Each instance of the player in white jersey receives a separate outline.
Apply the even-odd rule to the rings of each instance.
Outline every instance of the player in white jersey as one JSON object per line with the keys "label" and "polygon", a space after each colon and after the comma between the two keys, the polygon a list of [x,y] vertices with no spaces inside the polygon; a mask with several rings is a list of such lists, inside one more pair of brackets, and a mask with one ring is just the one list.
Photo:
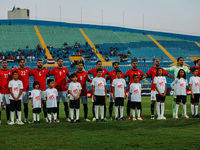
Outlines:
{"label": "player in white jersey", "polygon": [[187,83],[186,74],[184,70],[182,69],[180,69],[178,73],[177,77],[171,84],[172,89],[174,89],[176,93],[177,98],[176,103],[176,112],[175,119],[178,119],[178,114],[179,104],[182,100],[183,107],[184,117],[185,119],[189,119],[189,118],[186,112],[187,112],[186,109],[187,92],[187,85],[188,85]]}
{"label": "player in white jersey", "polygon": [[104,119],[104,103],[105,103],[107,99],[107,95],[106,82],[105,78],[102,77],[102,69],[97,69],[97,77],[95,77],[92,81],[92,89],[93,99],[95,102],[95,110],[96,122],[98,122],[98,110],[100,105],[101,115],[101,121],[103,122],[107,122]]}
{"label": "player in white jersey", "polygon": [[[33,110],[32,109],[33,113],[33,122],[31,122],[35,124],[36,123],[40,123],[40,117],[42,100],[43,96],[42,98],[42,92],[39,88],[40,85],[38,81],[34,81],[33,86],[33,90],[31,92],[31,106]],[[37,122],[36,121],[36,113],[37,115]]]}
{"label": "player in white jersey", "polygon": [[54,119],[54,123],[60,123],[58,122],[57,121],[57,103],[58,93],[57,89],[54,88],[54,81],[53,79],[49,79],[48,78],[47,83],[49,87],[46,91],[47,108],[48,117],[49,121],[50,124],[51,122],[52,124],[51,113],[53,113]]}
{"label": "player in white jersey", "polygon": [[9,96],[10,101],[11,113],[10,112],[11,116],[11,122],[7,123],[10,125],[14,125],[15,124],[14,121],[14,114],[15,110],[17,110],[18,120],[17,119],[16,124],[22,125],[24,124],[21,120],[21,103],[23,87],[22,81],[18,79],[18,73],[17,71],[13,71],[12,74],[12,78],[14,79],[10,81],[8,85],[8,86],[10,93],[10,98]]}
{"label": "player in white jersey", "polygon": [[154,83],[153,81],[156,90],[156,94],[157,106],[157,112],[158,118],[157,118],[158,120],[165,119],[167,118],[164,115],[164,104],[166,95],[167,87],[166,82],[167,84],[165,76],[163,76],[163,72],[162,68],[158,68],[157,71],[156,75],[154,79]]}
{"label": "player in white jersey", "polygon": [[[113,97],[115,101],[115,119],[116,121],[121,120],[123,120],[123,113],[124,103],[124,99],[126,99],[126,83],[125,79],[121,78],[122,74],[122,71],[121,70],[117,70],[116,72],[117,78],[113,80],[112,86],[113,90],[112,88],[113,93]],[[118,111],[120,107],[120,116],[119,116],[120,118],[118,119]]]}
{"label": "player in white jersey", "polygon": [[[79,99],[81,92],[82,88],[80,83],[78,82],[77,81],[77,74],[73,73],[71,76],[71,78],[72,82],[69,85],[70,101],[70,108],[71,122],[76,122],[80,122],[79,117],[80,101],[80,97]],[[76,117],[75,121],[74,121],[73,116],[74,108],[76,112]]]}
{"label": "player in white jersey", "polygon": [[140,115],[141,113],[140,114],[141,110],[141,85],[142,84],[138,83],[139,78],[138,80],[138,75],[136,74],[134,75],[133,76],[134,82],[130,85],[130,89],[129,91],[131,95],[131,106],[133,118],[131,119],[134,121],[136,120],[135,113],[135,109],[137,106],[137,113],[138,117],[137,120],[143,120]]}
{"label": "player in white jersey", "polygon": [[[193,72],[193,76],[191,78],[190,76],[189,82],[191,93],[191,108],[192,116],[195,118],[199,118],[198,111],[198,106],[200,94],[200,78],[198,76],[198,70],[197,68],[193,68],[191,71]],[[195,114],[194,111],[194,105],[195,107]]]}

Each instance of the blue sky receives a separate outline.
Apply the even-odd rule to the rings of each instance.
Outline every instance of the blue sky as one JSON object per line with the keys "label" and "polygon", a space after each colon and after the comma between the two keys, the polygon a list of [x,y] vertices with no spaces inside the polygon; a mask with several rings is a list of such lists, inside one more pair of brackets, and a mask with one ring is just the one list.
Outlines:
{"label": "blue sky", "polygon": [[[199,20],[200,12],[200,0],[0,0],[0,19],[7,19],[7,11],[12,9],[15,4],[15,7],[26,8],[30,9],[30,19],[60,21],[60,13],[61,15],[61,21],[66,22],[81,23],[81,9],[82,11],[82,23],[87,24],[98,24],[102,25],[102,13],[103,15],[103,25],[123,26],[123,13],[124,15],[124,26],[129,28],[142,29],[149,30],[167,32],[185,34],[192,35],[196,35],[200,36],[200,18]],[[144,19],[144,27],[143,24],[143,17]]]}

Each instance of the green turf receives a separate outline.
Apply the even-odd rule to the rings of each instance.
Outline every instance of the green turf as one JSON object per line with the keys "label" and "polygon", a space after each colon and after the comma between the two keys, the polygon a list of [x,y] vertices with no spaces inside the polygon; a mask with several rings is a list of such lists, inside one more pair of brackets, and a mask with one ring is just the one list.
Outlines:
{"label": "green turf", "polygon": [[[46,149],[50,150],[59,149],[130,149],[192,149],[198,149],[200,145],[198,141],[200,134],[200,119],[193,118],[186,120],[180,117],[179,121],[172,119],[172,97],[166,97],[165,114],[168,120],[161,120],[159,121],[150,119],[150,102],[149,97],[143,97],[142,107],[143,105],[143,117],[146,119],[142,121],[109,121],[105,123],[101,122],[88,122],[90,123],[83,122],[83,109],[81,105],[80,114],[81,123],[68,123],[64,122],[65,119],[64,114],[63,105],[60,105],[61,111],[60,109],[61,122],[58,124],[50,124],[44,123],[43,112],[41,115],[41,124],[27,124],[23,126],[16,125],[12,126],[6,125],[6,115],[4,109],[2,112],[2,124],[0,127],[0,149]],[[92,103],[90,98],[89,101],[89,118],[92,119],[92,114],[91,109]],[[189,99],[189,95],[188,98],[187,111],[189,116],[191,116]],[[32,113],[30,108],[29,111],[29,120],[32,120]],[[179,116],[181,116],[182,109],[180,105]],[[107,117],[108,115],[108,106],[109,104],[107,100]],[[126,116],[126,107],[125,107],[124,116]]]}

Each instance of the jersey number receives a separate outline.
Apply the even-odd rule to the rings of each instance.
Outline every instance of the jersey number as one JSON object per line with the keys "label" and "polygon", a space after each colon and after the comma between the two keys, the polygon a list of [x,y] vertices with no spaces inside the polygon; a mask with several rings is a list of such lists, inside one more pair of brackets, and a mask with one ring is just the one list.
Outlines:
{"label": "jersey number", "polygon": [[26,71],[25,73],[25,71],[21,71],[21,75],[24,76],[25,76]]}

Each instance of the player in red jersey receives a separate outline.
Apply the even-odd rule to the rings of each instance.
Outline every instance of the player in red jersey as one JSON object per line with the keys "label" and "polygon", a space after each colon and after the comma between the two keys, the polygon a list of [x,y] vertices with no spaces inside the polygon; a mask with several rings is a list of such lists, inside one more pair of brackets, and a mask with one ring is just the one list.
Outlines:
{"label": "player in red jersey", "polygon": [[[119,68],[119,62],[113,62],[112,65],[114,69],[113,71],[109,72],[106,78],[106,83],[109,79],[110,81],[110,88],[109,99],[110,103],[109,108],[109,116],[110,116],[109,120],[112,120],[112,114],[114,101],[112,89],[112,84],[113,80],[117,78],[116,73],[117,70],[118,72]],[[123,72],[121,78],[125,78]]]}
{"label": "player in red jersey", "polygon": [[[98,68],[94,68],[88,71],[88,74],[92,74],[94,79],[97,75],[96,70],[98,69],[102,69],[102,76],[104,79],[107,73],[108,75],[108,73],[107,69],[103,68],[102,67],[102,61],[98,60],[96,63],[96,67]],[[95,105],[92,97],[93,106],[92,106],[93,120],[91,121],[95,121],[96,120],[95,116],[95,112],[94,108],[95,110]],[[104,120],[106,120],[106,102],[104,105]]]}
{"label": "player in red jersey", "polygon": [[66,76],[70,79],[69,71],[68,70],[63,64],[63,60],[62,58],[58,58],[57,63],[58,63],[58,67],[53,68],[49,73],[50,77],[52,75],[54,75],[55,81],[54,87],[56,88],[58,92],[57,107],[58,111],[57,109],[57,122],[59,122],[59,103],[62,102],[63,102],[64,106],[64,108],[66,116],[66,122],[71,122],[71,121],[68,116],[69,115],[68,102],[68,98],[67,85]]}
{"label": "player in red jersey", "polygon": [[46,100],[45,96],[46,86],[46,77],[48,76],[49,70],[44,67],[43,66],[42,60],[38,60],[36,64],[37,65],[37,69],[35,69],[31,70],[30,75],[33,76],[34,76],[34,81],[38,81],[40,84],[40,90],[42,91],[42,95],[43,103],[42,101],[43,106],[43,110],[46,123],[47,121],[48,123],[47,115],[46,102],[45,98]]}
{"label": "player in red jersey", "polygon": [[7,120],[7,124],[9,124],[10,120],[9,122],[10,118],[10,101],[9,97],[10,93],[9,91],[8,84],[12,77],[12,71],[8,69],[7,68],[7,61],[5,60],[3,60],[1,64],[2,66],[2,68],[0,70],[0,92],[2,95],[2,100],[5,105],[6,103],[6,108]]}
{"label": "player in red jersey", "polygon": [[[125,77],[125,78],[128,77],[128,83],[129,81],[128,90],[130,86],[130,84],[134,82],[133,76],[136,74],[137,75],[139,80],[138,81],[140,84],[140,80],[144,74],[143,73],[141,70],[137,69],[137,61],[132,61],[132,65],[131,63],[132,69],[131,69],[127,71],[126,70]],[[128,92],[128,96],[127,109],[127,120],[130,120],[130,108],[131,100],[131,96]],[[141,111],[142,113],[142,109],[141,107]]]}
{"label": "player in red jersey", "polygon": [[200,77],[200,60],[199,58],[196,62],[198,66],[194,66],[189,69],[192,70],[193,68],[197,68],[198,70],[198,77]]}
{"label": "player in red jersey", "polygon": [[[160,68],[160,63],[159,59],[155,59],[154,64],[155,66],[149,69],[147,72],[142,78],[143,79],[147,77],[150,77],[152,81],[151,84],[151,119],[154,119],[154,110],[156,99],[156,90],[154,85],[153,83],[155,75],[156,77],[157,68]],[[174,76],[171,75],[167,73],[165,69],[161,69],[163,70],[163,76],[166,76],[174,79]]]}
{"label": "player in red jersey", "polygon": [[24,112],[25,116],[24,123],[29,123],[28,118],[28,111],[29,95],[29,76],[31,69],[30,69],[27,67],[25,67],[25,61],[24,59],[20,59],[18,62],[18,63],[20,67],[18,68],[13,69],[12,71],[17,71],[19,76],[19,80],[21,80],[23,84],[22,100],[22,101],[24,105]]}
{"label": "player in red jersey", "polygon": [[81,62],[79,62],[77,66],[78,70],[74,73],[76,73],[78,77],[77,78],[77,82],[79,82],[81,84],[82,88],[80,96],[84,109],[84,121],[88,122],[90,121],[87,117],[88,111],[88,107],[87,105],[88,101],[87,96],[87,92],[86,81],[90,82],[91,84],[92,80],[90,80],[90,79],[87,72],[83,70],[84,64]]}

